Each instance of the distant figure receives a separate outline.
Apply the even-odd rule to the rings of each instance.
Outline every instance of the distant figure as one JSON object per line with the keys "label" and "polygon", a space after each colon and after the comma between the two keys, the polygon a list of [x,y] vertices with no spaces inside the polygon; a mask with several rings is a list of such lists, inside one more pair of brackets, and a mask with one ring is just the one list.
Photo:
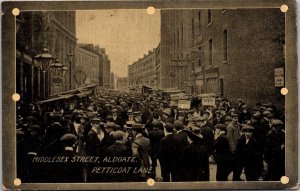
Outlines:
{"label": "distant figure", "polygon": [[240,129],[239,122],[238,123],[239,118],[238,114],[234,113],[232,113],[231,116],[232,116],[232,120],[227,127],[227,138],[229,142],[230,150],[232,152],[234,161],[233,164],[234,164],[233,171],[233,179],[234,181],[238,181],[242,180],[240,178],[241,173],[240,168],[238,165],[238,160],[236,151],[237,149],[238,140],[240,139],[241,135]]}
{"label": "distant figure", "polygon": [[198,130],[196,133],[195,133],[189,130],[184,130],[188,135],[188,140],[190,144],[189,144],[183,148],[182,153],[182,163],[184,168],[183,181],[206,181],[207,179],[207,169],[206,165],[208,158],[208,151],[206,146],[205,146],[203,137],[200,133],[200,130],[197,126]]}
{"label": "distant figure", "polygon": [[156,169],[158,156],[159,148],[161,140],[164,136],[164,131],[159,128],[161,124],[158,120],[153,120],[151,124],[151,129],[152,129],[149,133],[149,138],[151,146],[151,150],[150,154],[151,158],[152,174],[151,177],[154,178],[156,177]]}
{"label": "distant figure", "polygon": [[182,143],[181,139],[174,133],[174,128],[173,124],[168,123],[165,125],[166,135],[162,140],[161,139],[158,156],[160,163],[161,167],[161,171],[164,183],[165,182],[170,182],[172,179],[172,182],[179,181],[180,181],[180,177],[176,174],[176,169],[180,164],[180,159],[182,150],[184,146]]}
{"label": "distant figure", "polygon": [[266,161],[268,165],[268,175],[267,179],[271,181],[279,181],[282,176],[284,176],[285,172],[285,138],[284,125],[282,121],[277,119],[273,119],[272,122],[272,128],[268,133],[266,137],[265,154],[264,156]]}
{"label": "distant figure", "polygon": [[239,163],[240,171],[240,173],[244,167],[246,178],[247,181],[258,181],[263,169],[262,162],[263,158],[261,150],[261,146],[257,140],[253,136],[254,127],[245,124],[244,126],[243,124],[242,130],[244,134],[239,140],[237,145],[237,149],[236,151],[238,160],[236,161]]}
{"label": "distant figure", "polygon": [[232,170],[232,161],[233,163],[232,153],[230,152],[230,148],[228,139],[226,135],[226,131],[227,126],[224,124],[217,124],[215,127],[215,135],[216,139],[215,140],[214,147],[216,152],[215,156],[215,160],[217,164],[216,180],[219,181],[227,181],[229,175]]}
{"label": "distant figure", "polygon": [[151,148],[150,142],[149,139],[143,136],[144,132],[144,128],[142,124],[136,123],[132,125],[132,134],[134,138],[132,145],[132,156],[136,157],[139,159],[140,163],[139,162],[139,167],[143,169],[147,169],[147,172],[141,172],[139,175],[138,181],[146,181],[147,177],[148,179],[150,175],[148,172],[150,171],[150,163],[149,159]]}
{"label": "distant figure", "polygon": [[73,157],[76,156],[80,156],[75,153],[74,147],[75,149],[76,147],[77,141],[77,137],[73,134],[67,134],[63,135],[60,140],[62,144],[64,149],[62,153],[58,154],[57,157],[69,157],[66,161],[55,163],[53,163],[54,168],[50,169],[52,170],[52,178],[55,182],[68,183],[83,183],[84,181],[83,167],[83,163],[77,162],[72,161]]}

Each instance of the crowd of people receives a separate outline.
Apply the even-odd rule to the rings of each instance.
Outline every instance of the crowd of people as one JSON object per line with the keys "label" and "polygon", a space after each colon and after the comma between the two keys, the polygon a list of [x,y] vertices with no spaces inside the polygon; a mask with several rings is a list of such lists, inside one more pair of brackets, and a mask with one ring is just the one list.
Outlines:
{"label": "crowd of people", "polygon": [[[215,98],[215,106],[203,106],[198,98],[191,98],[191,109],[181,109],[176,106],[171,106],[169,98],[163,98],[157,94],[144,95],[140,94],[131,95],[127,93],[109,92],[101,92],[75,102],[65,101],[51,104],[44,109],[38,104],[18,105],[17,112],[17,175],[24,182],[130,182],[145,181],[149,178],[157,179],[157,171],[161,172],[162,181],[166,182],[199,181],[209,181],[211,176],[209,166],[212,161],[217,165],[216,181],[229,181],[229,174],[233,172],[233,181],[243,181],[240,174],[245,173],[245,181],[257,181],[261,180],[278,181],[285,172],[285,136],[284,113],[269,103],[258,103],[250,107],[240,99],[235,103],[231,103],[225,98]],[[109,163],[103,162],[105,157],[116,157],[122,161]],[[95,160],[98,156],[102,160]],[[143,169],[134,171],[129,169]]]}

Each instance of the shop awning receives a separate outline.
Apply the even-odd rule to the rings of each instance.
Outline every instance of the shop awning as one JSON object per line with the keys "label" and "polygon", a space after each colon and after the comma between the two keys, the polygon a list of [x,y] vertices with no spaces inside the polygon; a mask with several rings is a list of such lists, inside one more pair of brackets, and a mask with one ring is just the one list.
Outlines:
{"label": "shop awning", "polygon": [[36,103],[38,104],[47,103],[56,101],[68,99],[76,95],[61,95],[61,96],[54,98],[49,99],[38,102]]}
{"label": "shop awning", "polygon": [[91,85],[75,89],[60,93],[56,95],[51,96],[49,99],[38,102],[39,103],[46,103],[56,101],[67,99],[69,99],[75,96],[82,97],[84,97],[91,94],[96,86],[98,85],[96,84],[92,84],[94,85]]}
{"label": "shop awning", "polygon": [[87,91],[83,91],[80,93],[76,94],[76,96],[81,97],[86,97],[86,96],[91,94],[93,91],[94,90],[89,90]]}

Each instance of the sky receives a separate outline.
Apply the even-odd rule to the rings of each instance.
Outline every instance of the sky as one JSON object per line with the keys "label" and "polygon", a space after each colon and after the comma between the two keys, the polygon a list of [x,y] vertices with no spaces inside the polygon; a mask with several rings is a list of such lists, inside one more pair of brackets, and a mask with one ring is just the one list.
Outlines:
{"label": "sky", "polygon": [[160,13],[157,9],[153,15],[148,15],[146,9],[132,10],[114,9],[116,10],[79,11],[76,11],[76,35],[78,39],[78,43],[87,43],[98,44],[101,48],[105,48],[111,62],[111,71],[115,73],[119,77],[123,77],[127,76],[127,66],[138,60],[140,58],[150,50],[157,47],[160,41]]}

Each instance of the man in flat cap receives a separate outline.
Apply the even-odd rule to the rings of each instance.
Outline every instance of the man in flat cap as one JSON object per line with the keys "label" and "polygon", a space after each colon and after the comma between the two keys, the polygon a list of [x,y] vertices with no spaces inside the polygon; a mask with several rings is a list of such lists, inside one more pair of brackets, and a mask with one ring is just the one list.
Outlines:
{"label": "man in flat cap", "polygon": [[[132,144],[132,154],[134,157],[138,157],[138,158],[140,162],[140,168],[146,169],[150,170],[150,162],[149,158],[151,149],[151,147],[149,139],[144,136],[145,132],[144,133],[145,129],[143,126],[143,124],[138,123],[134,123],[132,129],[132,134],[134,138],[134,140]],[[146,181],[147,178],[149,178],[150,174],[146,172],[141,172],[143,173],[140,173],[139,181]]]}
{"label": "man in flat cap", "polygon": [[107,148],[106,153],[107,155],[112,156],[119,156],[117,157],[125,156],[129,156],[130,153],[128,149],[124,144],[125,132],[121,130],[117,130],[113,132],[113,136],[115,140],[115,143]]}
{"label": "man in flat cap", "polygon": [[207,148],[204,144],[203,136],[201,135],[199,127],[198,130],[194,129],[194,131],[188,130],[184,130],[188,136],[188,141],[191,143],[187,145],[182,149],[182,158],[181,160],[182,166],[184,170],[182,173],[181,178],[182,181],[207,181],[207,174],[208,152]]}
{"label": "man in flat cap", "polygon": [[[113,132],[113,136],[115,140],[116,140],[114,144],[110,146],[106,149],[106,153],[105,156],[116,157],[130,157],[131,155],[131,153],[128,147],[126,146],[125,145],[124,138],[125,140],[125,132],[121,130],[117,130]],[[107,175],[107,180],[110,182],[120,182],[129,181],[130,175],[123,172],[122,173],[110,174]],[[131,165],[127,162],[118,162],[116,163],[109,164],[109,166],[114,167],[127,167]]]}
{"label": "man in flat cap", "polygon": [[145,110],[142,114],[142,116],[141,116],[143,124],[145,124],[151,121],[152,121],[153,115],[154,111],[155,113],[155,108],[153,103],[151,103]]}
{"label": "man in flat cap", "polygon": [[181,158],[181,153],[184,146],[179,138],[174,132],[174,125],[168,122],[165,126],[166,133],[167,133],[165,137],[161,140],[159,149],[158,156],[160,162],[163,181],[164,182],[169,182],[172,180],[173,182],[180,181],[181,181],[180,178],[182,175],[179,178],[175,171],[178,166],[180,163],[179,159]]}
{"label": "man in flat cap", "polygon": [[232,170],[232,166],[233,158],[231,151],[230,153],[230,148],[228,139],[226,135],[227,129],[227,125],[223,124],[217,124],[215,127],[215,140],[214,144],[215,152],[215,160],[217,164],[216,180],[219,181],[226,181],[228,180],[228,176]]}
{"label": "man in flat cap", "polygon": [[240,111],[241,113],[239,115],[239,121],[241,124],[245,124],[249,121],[251,117],[251,113],[249,112],[248,105],[245,104],[241,106],[241,111]]}
{"label": "man in flat cap", "polygon": [[238,100],[237,98],[238,110],[240,113],[242,109],[241,108],[244,104],[245,106],[245,104],[242,99],[239,98]]}
{"label": "man in flat cap", "polygon": [[109,115],[112,115],[112,110],[111,112],[112,109],[111,104],[108,102],[106,103],[101,116],[102,119],[107,119],[105,118]]}
{"label": "man in flat cap", "polygon": [[114,122],[114,123],[119,125],[123,127],[125,123],[124,119],[123,118],[119,116],[118,112],[118,108],[117,110],[116,108],[112,110],[112,122]]}
{"label": "man in flat cap", "polygon": [[137,123],[141,123],[142,125],[142,117],[141,119],[142,116],[141,111],[135,111],[134,113],[133,111],[134,121]]}
{"label": "man in flat cap", "polygon": [[282,176],[284,176],[285,172],[285,139],[284,124],[281,120],[277,119],[273,119],[272,122],[272,128],[268,133],[266,137],[266,141],[264,157],[268,165],[268,173],[267,180],[274,181],[279,181]]}
{"label": "man in flat cap", "polygon": [[85,145],[85,140],[84,133],[86,129],[85,127],[87,123],[88,117],[83,113],[79,113],[81,114],[74,114],[74,118],[75,118],[72,124],[70,124],[70,130],[69,132],[77,136],[78,145],[77,146],[76,151],[79,155],[83,155],[85,152],[84,143]]}
{"label": "man in flat cap", "polygon": [[127,114],[128,121],[134,121],[134,117],[132,111],[128,111]]}
{"label": "man in flat cap", "polygon": [[238,160],[236,155],[237,143],[241,136],[239,121],[239,115],[236,113],[232,113],[231,115],[232,119],[231,123],[227,126],[227,136],[229,143],[230,147],[230,151],[231,151],[234,157],[234,163],[235,165],[233,171],[233,180],[236,181],[240,181],[240,174],[239,170],[240,168],[236,165]]}
{"label": "man in flat cap", "polygon": [[104,129],[105,129],[104,133],[105,135],[105,139],[103,141],[104,147],[106,148],[113,144],[115,141],[114,136],[113,138],[113,134],[116,128],[116,126],[114,122],[106,122],[108,123],[104,124]]}
{"label": "man in flat cap", "polygon": [[161,139],[164,137],[164,132],[160,127],[161,123],[157,120],[153,120],[151,123],[151,129],[149,132],[149,138],[151,146],[151,150],[150,155],[151,159],[152,173],[151,177],[154,179],[156,176],[156,170],[158,155],[159,148]]}
{"label": "man in flat cap", "polygon": [[104,132],[101,130],[100,125],[100,119],[96,117],[94,117],[91,121],[92,128],[90,130],[87,135],[86,142],[86,154],[92,156],[99,156],[102,154],[100,150],[101,146],[100,147],[102,139],[103,141],[104,136]]}
{"label": "man in flat cap", "polygon": [[54,115],[56,116],[52,116],[52,122],[49,127],[47,127],[41,152],[46,156],[52,156],[56,155],[61,152],[60,142],[59,141],[60,137],[66,133],[67,133],[67,130],[62,126],[60,122],[61,118],[61,115]]}
{"label": "man in flat cap", "polygon": [[260,134],[259,141],[261,142],[263,149],[265,146],[266,138],[267,134],[271,129],[271,123],[273,116],[272,112],[264,110],[262,114],[263,114],[263,115],[260,121],[259,121],[261,129]]}
{"label": "man in flat cap", "polygon": [[217,124],[221,124],[219,123],[224,124],[225,122],[225,114],[224,116],[225,112],[220,111],[222,110],[217,110],[215,113],[215,117],[213,118],[213,122],[214,128]]}
{"label": "man in flat cap", "polygon": [[209,155],[210,157],[213,153],[213,147],[214,137],[212,129],[206,125],[206,120],[204,117],[198,116],[194,119],[195,121],[196,126],[200,128],[201,133],[203,137],[204,144],[206,147],[208,152],[207,161],[206,159],[204,166],[205,164],[205,180],[208,181],[209,181],[210,176],[209,165]]}
{"label": "man in flat cap", "polygon": [[200,128],[202,136],[203,136],[204,143],[207,147],[208,150],[211,155],[213,151],[213,147],[214,137],[212,129],[206,125],[206,119],[204,117],[198,116],[194,119],[195,121],[196,126]]}
{"label": "man in flat cap", "polygon": [[60,138],[60,140],[64,149],[61,153],[56,156],[57,157],[61,157],[61,158],[65,157],[69,157],[66,161],[57,163],[54,163],[54,168],[52,168],[53,174],[52,172],[54,182],[69,183],[83,183],[84,181],[83,164],[79,162],[73,162],[71,161],[74,156],[78,156],[75,149],[77,144],[77,139],[76,135],[68,133],[67,133]]}
{"label": "man in flat cap", "polygon": [[247,182],[248,181],[258,181],[263,169],[262,163],[263,157],[261,150],[261,146],[260,144],[253,136],[254,127],[251,126],[243,123],[242,128],[243,135],[239,140],[237,145],[237,149],[236,151],[238,160],[234,162],[237,162],[240,168],[240,174],[238,175],[238,179],[241,173],[243,168],[244,168],[245,173]]}

